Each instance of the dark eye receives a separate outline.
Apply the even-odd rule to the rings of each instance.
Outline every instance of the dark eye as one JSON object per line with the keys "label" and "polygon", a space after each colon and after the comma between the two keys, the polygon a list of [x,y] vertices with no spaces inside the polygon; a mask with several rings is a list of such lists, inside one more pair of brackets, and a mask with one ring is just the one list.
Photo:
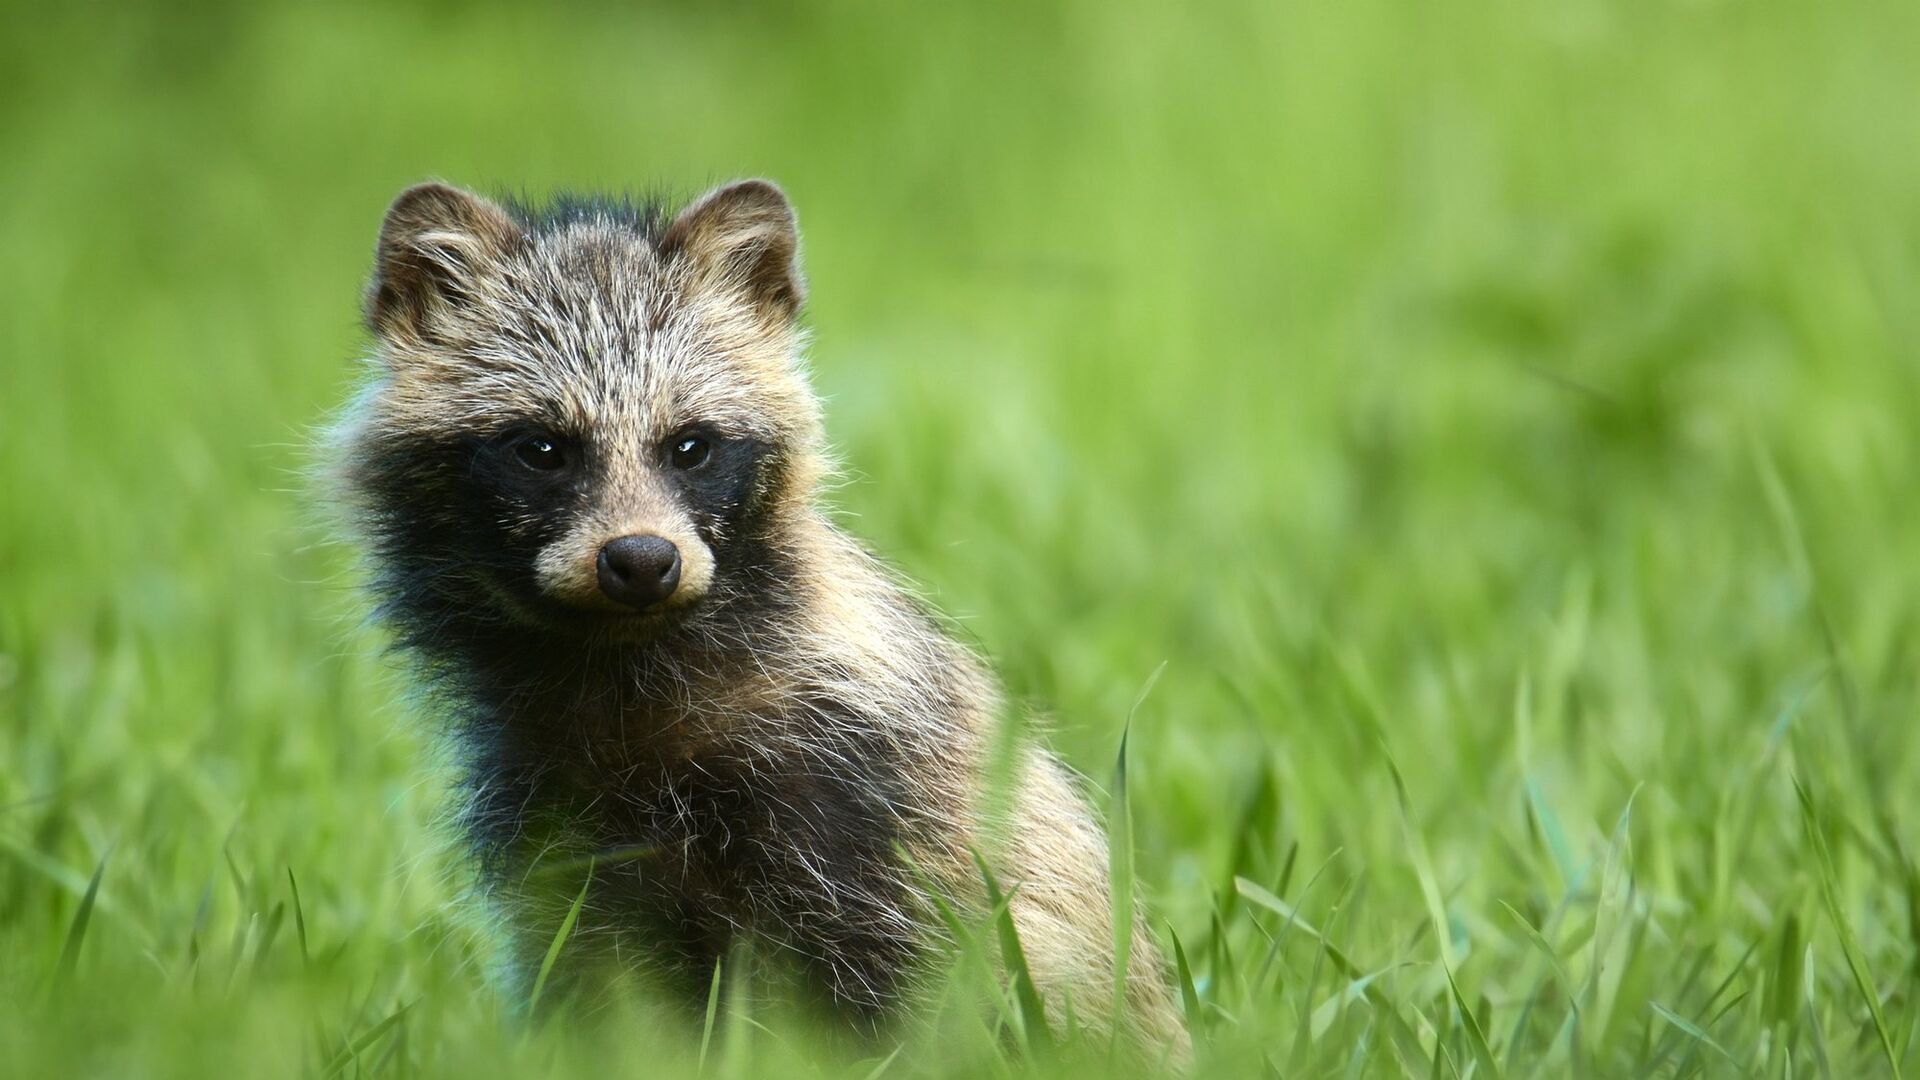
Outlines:
{"label": "dark eye", "polygon": [[670,448],[670,462],[674,468],[682,470],[694,469],[706,462],[711,452],[711,444],[706,437],[696,434],[686,434],[673,439]]}
{"label": "dark eye", "polygon": [[558,440],[547,435],[530,435],[519,440],[514,446],[514,454],[522,464],[531,469],[546,472],[558,470],[567,464],[567,454]]}

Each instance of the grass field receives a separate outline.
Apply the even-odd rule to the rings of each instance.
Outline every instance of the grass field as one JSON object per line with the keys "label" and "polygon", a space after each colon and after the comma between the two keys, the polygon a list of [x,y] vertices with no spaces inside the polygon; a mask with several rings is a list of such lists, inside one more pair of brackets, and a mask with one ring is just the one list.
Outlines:
{"label": "grass field", "polygon": [[[710,1045],[634,1023],[520,1025],[485,975],[490,945],[443,827],[447,781],[305,478],[313,436],[356,379],[357,297],[381,209],[402,185],[430,174],[493,189],[657,185],[683,193],[740,173],[777,177],[799,203],[813,288],[814,363],[848,479],[835,495],[853,525],[961,622],[1073,762],[1106,791],[1130,712],[1129,801],[1141,895],[1190,963],[1202,1076],[1865,1076],[1920,1072],[1920,514],[1920,6],[1887,2],[1073,3],[1058,4],[486,7],[13,5],[0,39],[0,1073],[10,1076],[783,1075],[812,1056],[806,1031],[734,1011]],[[1097,1062],[984,1054],[979,1032],[963,1052],[915,1042],[889,1061],[820,1066],[834,1076],[1100,1071]]]}

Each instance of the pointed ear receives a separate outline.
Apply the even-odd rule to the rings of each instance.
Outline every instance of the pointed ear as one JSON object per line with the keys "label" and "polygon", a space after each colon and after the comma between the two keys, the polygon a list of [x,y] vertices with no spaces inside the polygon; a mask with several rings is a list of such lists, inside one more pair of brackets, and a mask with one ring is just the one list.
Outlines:
{"label": "pointed ear", "polygon": [[380,231],[374,275],[366,293],[365,310],[369,327],[379,334],[420,334],[435,311],[444,306],[457,306],[472,299],[477,276],[520,239],[520,228],[500,206],[478,195],[444,183],[428,182],[405,189],[389,207]]}
{"label": "pointed ear", "polygon": [[763,310],[782,319],[792,319],[803,301],[805,289],[798,265],[799,240],[795,213],[783,190],[767,180],[752,179],[733,182],[709,192],[682,211],[663,234],[658,247],[666,257],[688,259],[698,271],[724,287],[741,289]]}

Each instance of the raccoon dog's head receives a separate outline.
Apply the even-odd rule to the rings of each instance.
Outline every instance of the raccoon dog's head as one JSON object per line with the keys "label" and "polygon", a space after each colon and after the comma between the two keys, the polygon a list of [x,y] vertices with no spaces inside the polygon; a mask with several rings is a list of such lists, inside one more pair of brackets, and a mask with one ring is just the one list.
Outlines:
{"label": "raccoon dog's head", "polygon": [[803,298],[795,217],[782,191],[752,179],[720,187],[669,219],[655,207],[565,198],[542,210],[502,205],[445,184],[424,184],[404,191],[386,212],[365,312],[377,342],[377,376],[339,436],[336,448],[387,588],[419,618],[471,617],[581,631],[646,632],[691,613],[756,593],[764,582],[782,518],[806,511],[819,462],[819,410],[800,367],[796,315]]}

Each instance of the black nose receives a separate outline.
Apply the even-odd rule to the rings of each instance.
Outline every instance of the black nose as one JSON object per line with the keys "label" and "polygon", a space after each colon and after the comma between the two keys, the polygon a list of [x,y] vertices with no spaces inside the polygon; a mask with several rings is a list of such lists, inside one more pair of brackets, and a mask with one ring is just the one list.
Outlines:
{"label": "black nose", "polygon": [[677,586],[680,574],[680,556],[675,544],[662,537],[651,535],[629,535],[612,540],[603,546],[598,555],[598,583],[603,593],[611,599],[634,608],[644,608],[670,597]]}

